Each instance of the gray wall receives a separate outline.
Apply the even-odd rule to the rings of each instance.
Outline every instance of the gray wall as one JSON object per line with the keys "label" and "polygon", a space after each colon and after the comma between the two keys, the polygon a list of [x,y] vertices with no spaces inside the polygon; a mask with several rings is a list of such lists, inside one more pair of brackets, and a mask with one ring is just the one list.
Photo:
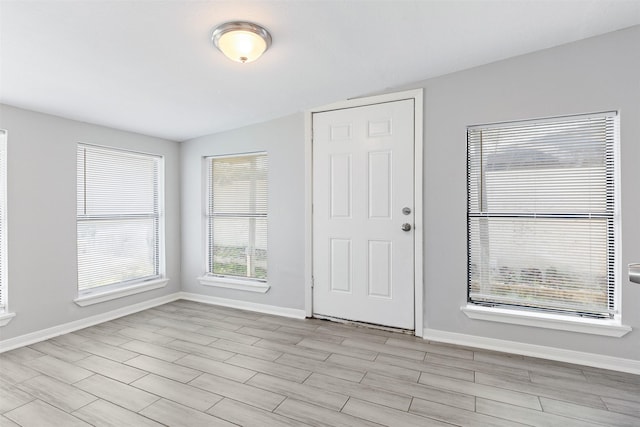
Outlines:
{"label": "gray wall", "polygon": [[[424,122],[425,328],[640,360],[640,286],[627,281],[626,264],[640,260],[640,173],[640,30],[640,25],[629,29],[394,89],[425,88]],[[188,292],[297,309],[304,309],[304,119],[302,113],[224,133],[194,139],[181,144],[178,166],[178,144],[6,107],[0,117],[0,127],[9,130],[9,231],[10,307],[19,314],[10,325],[0,330],[3,339],[73,320],[181,289]],[[635,329],[621,339],[471,320],[459,310],[466,302],[466,125],[616,109],[621,115],[621,186],[622,231],[619,274],[621,278],[623,322]],[[168,275],[173,279],[168,288],[80,309],[74,303],[76,280],[75,253],[75,143],[79,141],[124,147],[166,155]],[[267,150],[270,163],[269,236],[269,277],[272,288],[266,295],[199,285],[196,278],[204,272],[203,193],[203,156]],[[180,235],[182,252],[180,280]],[[177,223],[182,216],[181,234]]]}
{"label": "gray wall", "polygon": [[[631,284],[626,277],[626,264],[640,261],[640,193],[635,186],[640,184],[640,76],[640,25],[629,29],[385,91],[390,92],[424,87],[424,161],[425,327],[436,330],[640,360],[640,285]],[[466,125],[619,109],[621,118],[621,156],[622,232],[619,275],[621,279],[623,323],[635,329],[621,339],[467,319],[460,309],[466,302]],[[304,308],[303,253],[303,221],[304,139],[302,114],[186,142],[182,144],[183,287],[185,291],[292,308]],[[202,287],[194,279],[203,272],[202,193],[202,156],[265,149],[269,151],[271,164],[270,234],[269,238],[271,290],[264,295]]]}
{"label": "gray wall", "polygon": [[[182,143],[181,156],[182,178],[182,288],[185,292],[304,310],[304,121],[302,113],[223,133],[198,138]],[[268,283],[272,288],[265,294],[218,288],[200,285],[196,278],[205,273],[203,213],[203,157],[208,156],[251,152],[267,151],[269,166],[268,232]]]}
{"label": "gray wall", "polygon": [[[424,135],[425,143],[424,171],[425,234],[425,328],[554,347],[640,360],[640,285],[629,283],[627,276],[627,263],[640,261],[640,121],[640,25],[629,29],[413,84],[402,89],[423,87],[425,91]],[[621,200],[622,232],[619,275],[621,279],[623,323],[633,327],[633,331],[622,338],[613,338],[503,324],[469,319],[459,309],[466,301],[466,125],[581,113],[619,109],[621,124]]]}
{"label": "gray wall", "polygon": [[[95,315],[178,291],[180,287],[179,149],[178,143],[88,124],[2,105],[0,105],[0,128],[8,130],[8,283],[8,299],[9,311],[18,313],[10,323],[0,329],[0,339],[7,339]],[[82,142],[110,146],[163,155],[165,159],[166,207],[166,271],[170,280],[168,287],[85,307],[79,307],[72,300],[77,297],[76,221],[76,142]]]}

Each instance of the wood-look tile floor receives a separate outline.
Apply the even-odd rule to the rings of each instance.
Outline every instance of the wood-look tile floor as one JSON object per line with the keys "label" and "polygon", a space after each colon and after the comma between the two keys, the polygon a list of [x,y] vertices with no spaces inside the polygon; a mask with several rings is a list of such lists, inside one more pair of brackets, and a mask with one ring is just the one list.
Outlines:
{"label": "wood-look tile floor", "polygon": [[297,320],[184,301],[178,301],[5,353],[0,356],[0,426],[203,426],[505,426],[640,426],[640,376],[568,364],[430,342],[411,336],[317,320]]}

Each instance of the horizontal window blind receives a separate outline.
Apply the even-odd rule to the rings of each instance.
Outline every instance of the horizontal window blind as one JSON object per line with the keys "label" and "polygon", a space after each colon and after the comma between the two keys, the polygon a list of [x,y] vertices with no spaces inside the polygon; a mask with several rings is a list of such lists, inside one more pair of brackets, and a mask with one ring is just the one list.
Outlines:
{"label": "horizontal window blind", "polygon": [[4,312],[6,307],[7,287],[7,240],[6,236],[7,230],[6,224],[7,202],[6,194],[7,184],[7,132],[0,129],[0,313]]}
{"label": "horizontal window blind", "polygon": [[78,291],[86,291],[97,287],[141,281],[160,277],[160,189],[161,157],[80,144],[77,153],[77,235],[78,257]]}
{"label": "horizontal window blind", "polygon": [[252,279],[264,281],[267,279],[267,210],[268,188],[268,162],[267,155],[263,153],[257,153],[236,156],[220,157],[210,157],[206,158],[208,187],[206,215],[208,242],[207,254],[208,273],[212,275]]}
{"label": "horizontal window blind", "polygon": [[618,117],[614,112],[497,125],[469,127],[467,133],[468,147],[468,297],[470,302],[484,305],[517,307],[597,317],[612,317],[615,313],[615,151]]}

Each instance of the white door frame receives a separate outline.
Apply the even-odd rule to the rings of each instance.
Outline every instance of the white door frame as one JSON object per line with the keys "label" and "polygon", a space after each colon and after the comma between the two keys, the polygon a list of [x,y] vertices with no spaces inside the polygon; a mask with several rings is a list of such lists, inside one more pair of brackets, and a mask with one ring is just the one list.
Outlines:
{"label": "white door frame", "polygon": [[340,109],[359,107],[374,104],[411,99],[414,100],[414,231],[414,293],[415,335],[422,337],[424,328],[423,321],[423,299],[424,295],[423,272],[423,238],[424,234],[423,221],[423,88],[406,91],[362,98],[351,99],[311,109],[305,112],[305,312],[307,317],[313,317],[313,284],[312,280],[313,268],[313,218],[312,211],[313,189],[313,152],[312,148],[313,134],[313,114]]}

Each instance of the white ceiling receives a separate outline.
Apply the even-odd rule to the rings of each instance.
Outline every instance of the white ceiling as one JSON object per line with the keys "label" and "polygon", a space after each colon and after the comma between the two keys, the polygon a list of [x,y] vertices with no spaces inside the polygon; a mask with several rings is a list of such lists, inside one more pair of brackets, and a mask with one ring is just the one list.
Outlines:
{"label": "white ceiling", "polygon": [[[274,1],[170,1],[149,0],[127,1],[0,1],[0,102],[37,111],[179,141],[263,121],[349,98],[605,33],[640,23],[640,0],[404,1],[363,1],[359,0],[325,1],[286,0]],[[226,59],[210,43],[212,27],[230,20],[250,20],[265,26],[273,36],[273,46],[260,60],[250,64],[239,64]]]}

